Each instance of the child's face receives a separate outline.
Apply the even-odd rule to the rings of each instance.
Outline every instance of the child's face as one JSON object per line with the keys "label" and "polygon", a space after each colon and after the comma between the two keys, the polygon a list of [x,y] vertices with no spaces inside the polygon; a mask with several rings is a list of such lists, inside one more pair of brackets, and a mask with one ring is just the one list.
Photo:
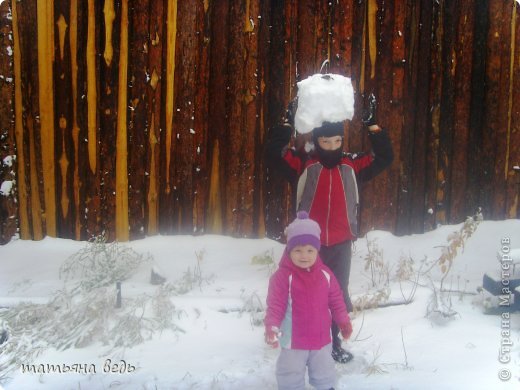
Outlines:
{"label": "child's face", "polygon": [[318,143],[320,147],[324,150],[329,150],[331,151],[336,150],[342,146],[342,137],[340,136],[334,136],[332,137],[318,137]]}
{"label": "child's face", "polygon": [[292,261],[295,265],[301,268],[308,268],[312,266],[316,261],[318,253],[317,249],[311,245],[300,245],[294,247],[289,254]]}

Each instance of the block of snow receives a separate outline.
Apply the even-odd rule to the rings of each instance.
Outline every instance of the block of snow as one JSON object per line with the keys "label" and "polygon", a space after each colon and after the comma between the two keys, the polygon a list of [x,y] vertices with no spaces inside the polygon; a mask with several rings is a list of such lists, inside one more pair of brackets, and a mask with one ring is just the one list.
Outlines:
{"label": "block of snow", "polygon": [[321,126],[325,121],[330,122],[339,122],[352,119],[354,112],[354,93],[352,84],[350,78],[336,74],[315,74],[297,83],[298,89],[298,107],[295,116],[295,126],[297,131],[301,134],[309,133],[315,128]]}

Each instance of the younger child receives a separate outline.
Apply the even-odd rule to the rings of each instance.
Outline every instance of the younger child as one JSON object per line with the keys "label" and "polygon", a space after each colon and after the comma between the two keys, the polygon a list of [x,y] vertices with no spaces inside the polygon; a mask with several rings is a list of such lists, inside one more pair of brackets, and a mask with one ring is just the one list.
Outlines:
{"label": "younger child", "polygon": [[318,254],[320,247],[320,226],[308,217],[308,212],[300,211],[296,219],[287,228],[287,245],[277,270],[270,279],[267,300],[267,311],[265,319],[265,342],[276,348],[280,344],[282,348],[276,366],[276,376],[279,389],[305,389],[305,371],[308,366],[309,383],[318,389],[332,389],[336,379],[334,362],[332,358],[331,329],[332,319],[337,324],[344,339],[348,339],[353,331],[341,289],[334,275],[329,268],[324,265]]}

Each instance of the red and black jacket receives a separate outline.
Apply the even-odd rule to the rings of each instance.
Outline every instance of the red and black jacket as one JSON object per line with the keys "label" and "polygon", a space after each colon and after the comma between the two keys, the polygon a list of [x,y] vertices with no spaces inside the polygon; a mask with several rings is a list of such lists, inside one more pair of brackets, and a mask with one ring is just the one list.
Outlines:
{"label": "red and black jacket", "polygon": [[357,211],[359,203],[358,182],[365,182],[375,177],[391,164],[393,160],[393,152],[391,142],[387,131],[369,132],[372,148],[372,153],[344,154],[339,164],[331,169],[324,167],[316,156],[309,156],[286,147],[290,138],[290,126],[280,126],[272,129],[266,145],[266,156],[269,160],[269,165],[272,169],[277,166],[287,179],[297,184],[296,206],[298,210],[304,210],[309,213],[309,217],[317,221],[320,226],[322,233],[321,239],[322,245],[329,246],[355,239],[358,233],[357,227],[358,223]]}

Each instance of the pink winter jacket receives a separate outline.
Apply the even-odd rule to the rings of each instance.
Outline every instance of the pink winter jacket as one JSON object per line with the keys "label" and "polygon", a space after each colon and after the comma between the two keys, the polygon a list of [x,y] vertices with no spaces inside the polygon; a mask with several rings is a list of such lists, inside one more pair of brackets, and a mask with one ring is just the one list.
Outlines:
{"label": "pink winter jacket", "polygon": [[289,256],[285,250],[277,270],[270,278],[267,300],[267,310],[264,322],[267,327],[277,326],[281,331],[280,345],[284,348],[308,350],[318,350],[331,342],[331,323],[333,319],[340,328],[350,321],[340,286],[332,272],[322,261],[319,256],[314,265],[307,269],[300,268],[293,264]]}

